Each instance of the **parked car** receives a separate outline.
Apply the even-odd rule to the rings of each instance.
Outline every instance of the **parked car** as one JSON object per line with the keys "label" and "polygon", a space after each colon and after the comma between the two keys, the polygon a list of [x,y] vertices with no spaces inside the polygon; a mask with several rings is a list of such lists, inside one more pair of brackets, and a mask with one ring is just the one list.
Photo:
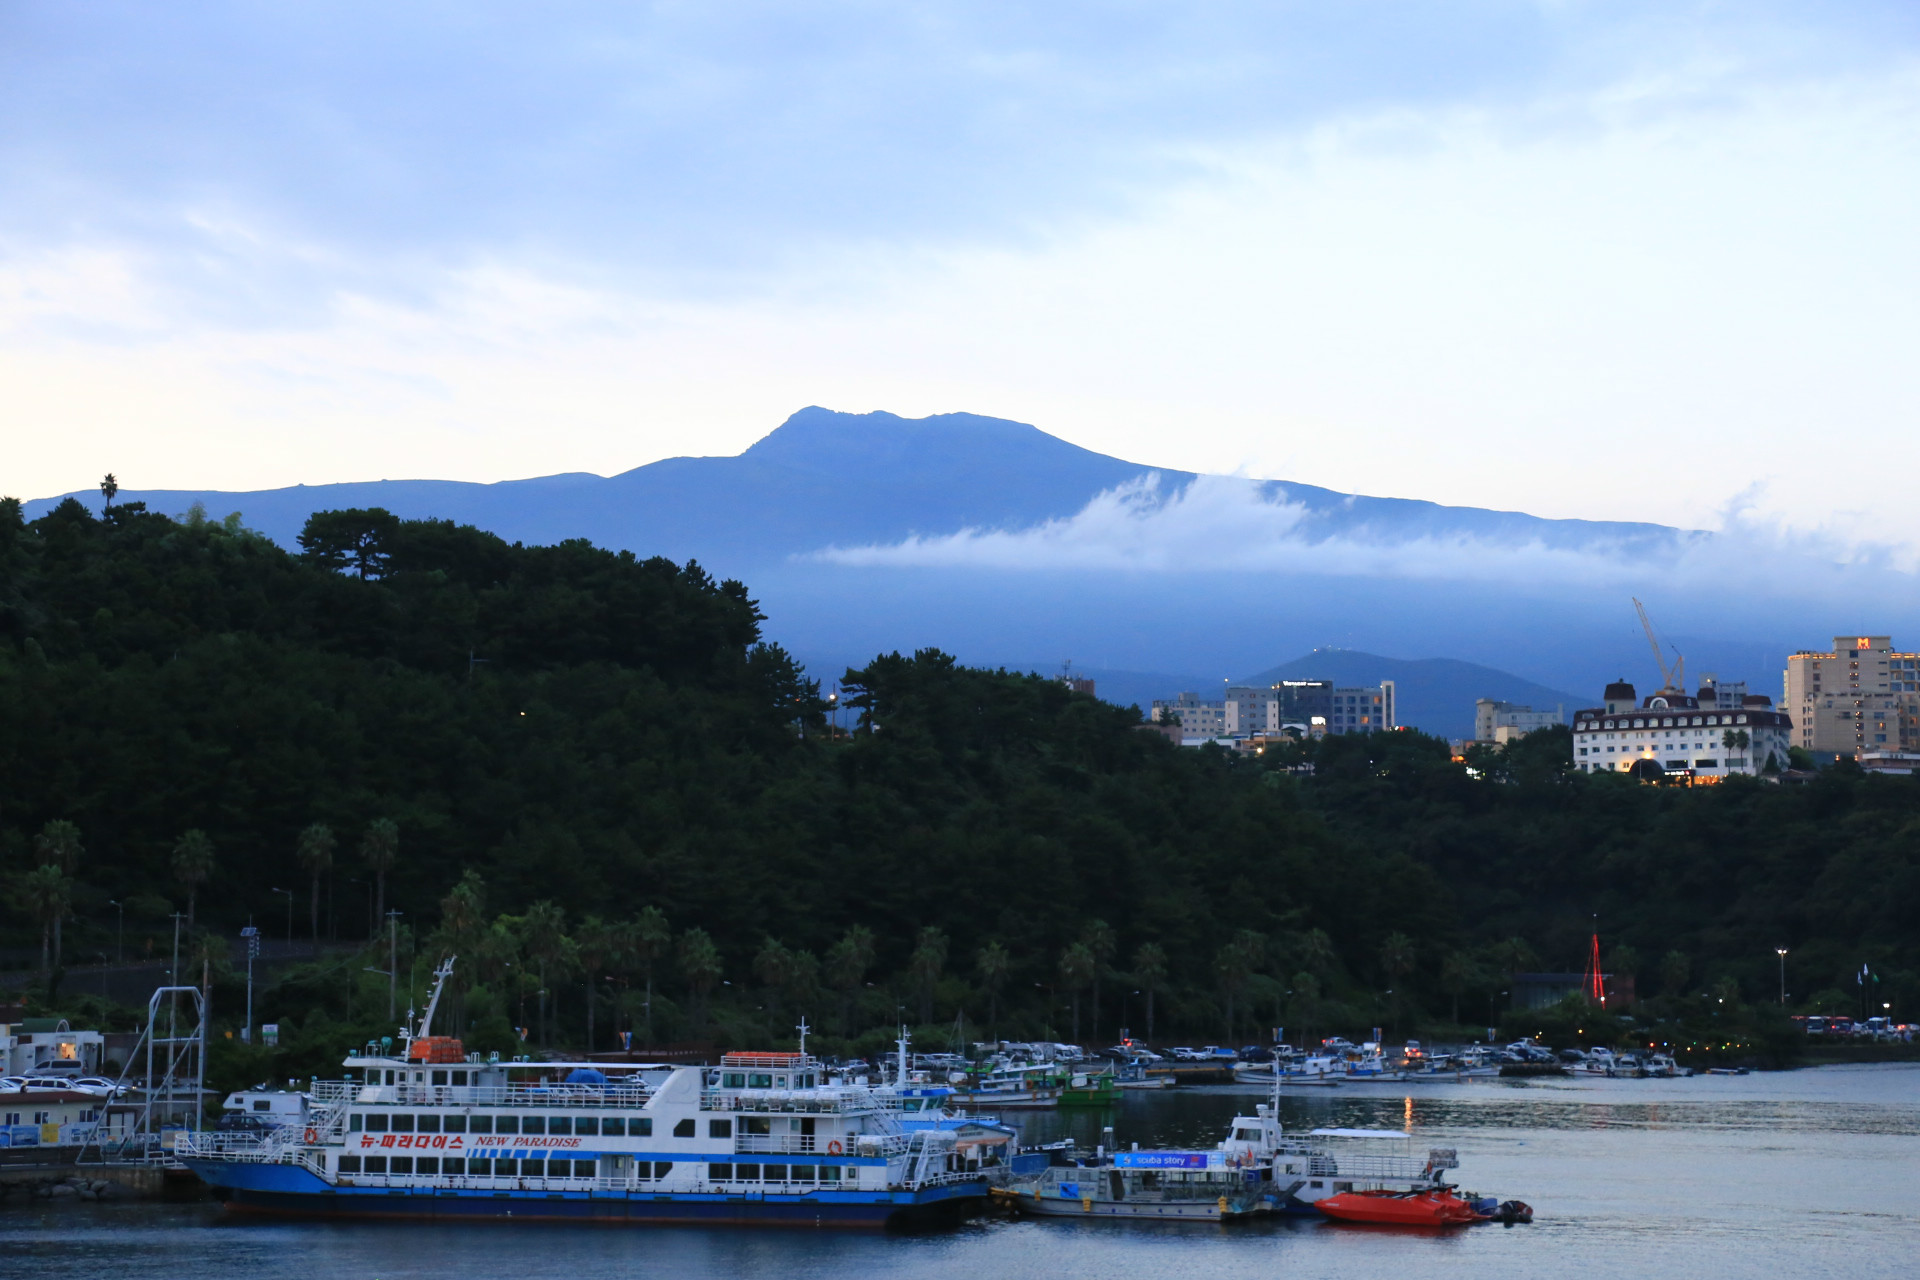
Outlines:
{"label": "parked car", "polygon": [[1256,1045],[1242,1046],[1237,1055],[1240,1061],[1252,1063],[1270,1061],[1273,1057],[1273,1049]]}
{"label": "parked car", "polygon": [[72,1081],[70,1087],[76,1091],[103,1097],[112,1097],[128,1093],[128,1087],[102,1077],[81,1077]]}
{"label": "parked car", "polygon": [[1168,1052],[1176,1061],[1187,1062],[1207,1062],[1212,1057],[1208,1051],[1186,1046],[1177,1046],[1172,1048]]}

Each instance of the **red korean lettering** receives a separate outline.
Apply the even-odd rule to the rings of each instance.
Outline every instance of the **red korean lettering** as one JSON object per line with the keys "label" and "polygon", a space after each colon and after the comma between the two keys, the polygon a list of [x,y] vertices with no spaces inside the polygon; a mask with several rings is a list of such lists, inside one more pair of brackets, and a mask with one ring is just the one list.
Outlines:
{"label": "red korean lettering", "polygon": [[448,1145],[453,1148],[460,1148],[463,1144],[463,1140],[462,1136],[457,1135],[453,1137]]}
{"label": "red korean lettering", "polygon": [[394,1135],[388,1134],[381,1137],[379,1144],[382,1148],[392,1148],[395,1144]]}
{"label": "red korean lettering", "polygon": [[444,1135],[438,1135],[433,1138],[432,1145],[436,1149],[444,1147],[446,1143],[446,1139]]}
{"label": "red korean lettering", "polygon": [[371,1147],[374,1143],[374,1139],[371,1135],[363,1133],[360,1138],[359,1144],[361,1148]]}

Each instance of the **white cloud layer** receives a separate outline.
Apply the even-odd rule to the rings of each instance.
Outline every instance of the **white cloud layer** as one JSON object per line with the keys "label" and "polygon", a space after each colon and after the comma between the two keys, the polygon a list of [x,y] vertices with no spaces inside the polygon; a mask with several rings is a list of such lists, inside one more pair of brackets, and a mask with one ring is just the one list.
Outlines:
{"label": "white cloud layer", "polygon": [[1156,474],[1103,493],[1073,516],[1018,530],[972,530],[886,545],[829,548],[808,557],[826,563],[864,567],[1106,572],[1142,574],[1273,574],[1489,584],[1524,584],[1538,594],[1661,589],[1670,593],[1826,600],[1879,596],[1907,609],[1920,582],[1911,553],[1754,524],[1735,511],[1722,532],[1681,533],[1661,547],[1601,533],[1579,547],[1560,544],[1560,537],[1408,536],[1386,521],[1369,522],[1311,507],[1288,496],[1285,487],[1233,477],[1206,476],[1175,486]]}

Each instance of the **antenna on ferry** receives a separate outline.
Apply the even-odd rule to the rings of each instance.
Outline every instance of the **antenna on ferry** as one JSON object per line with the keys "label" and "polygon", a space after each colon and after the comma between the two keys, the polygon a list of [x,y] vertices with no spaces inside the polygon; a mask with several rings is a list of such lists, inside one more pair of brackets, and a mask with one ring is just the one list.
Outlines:
{"label": "antenna on ferry", "polygon": [[906,1026],[903,1022],[900,1027],[900,1035],[896,1042],[897,1052],[896,1084],[902,1086],[906,1085],[908,1073],[908,1048],[910,1037]]}
{"label": "antenna on ferry", "polygon": [[806,1038],[810,1029],[803,1014],[801,1022],[797,1025],[796,1029],[799,1034],[799,1053],[804,1058],[806,1051]]}

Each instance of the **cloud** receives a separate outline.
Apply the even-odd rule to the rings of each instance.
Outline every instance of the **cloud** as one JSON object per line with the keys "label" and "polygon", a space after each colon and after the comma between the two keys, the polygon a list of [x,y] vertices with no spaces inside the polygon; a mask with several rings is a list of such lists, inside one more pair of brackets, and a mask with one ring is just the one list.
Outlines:
{"label": "cloud", "polygon": [[[1172,486],[1155,473],[1101,494],[1072,516],[1013,531],[971,529],[943,537],[913,538],[894,544],[823,549],[807,559],[852,567],[992,569],[996,571],[1278,575],[1508,585],[1523,595],[1604,589],[1711,593],[1863,601],[1891,591],[1905,604],[1917,586],[1912,548],[1845,542],[1821,531],[1797,531],[1748,520],[1735,512],[1720,532],[1673,532],[1656,539],[1623,527],[1596,526],[1570,543],[1566,526],[1544,525],[1534,535],[1408,534],[1391,515],[1354,503],[1318,507],[1290,498],[1285,485],[1219,475]],[[1454,518],[1463,525],[1480,513],[1460,512]]]}

